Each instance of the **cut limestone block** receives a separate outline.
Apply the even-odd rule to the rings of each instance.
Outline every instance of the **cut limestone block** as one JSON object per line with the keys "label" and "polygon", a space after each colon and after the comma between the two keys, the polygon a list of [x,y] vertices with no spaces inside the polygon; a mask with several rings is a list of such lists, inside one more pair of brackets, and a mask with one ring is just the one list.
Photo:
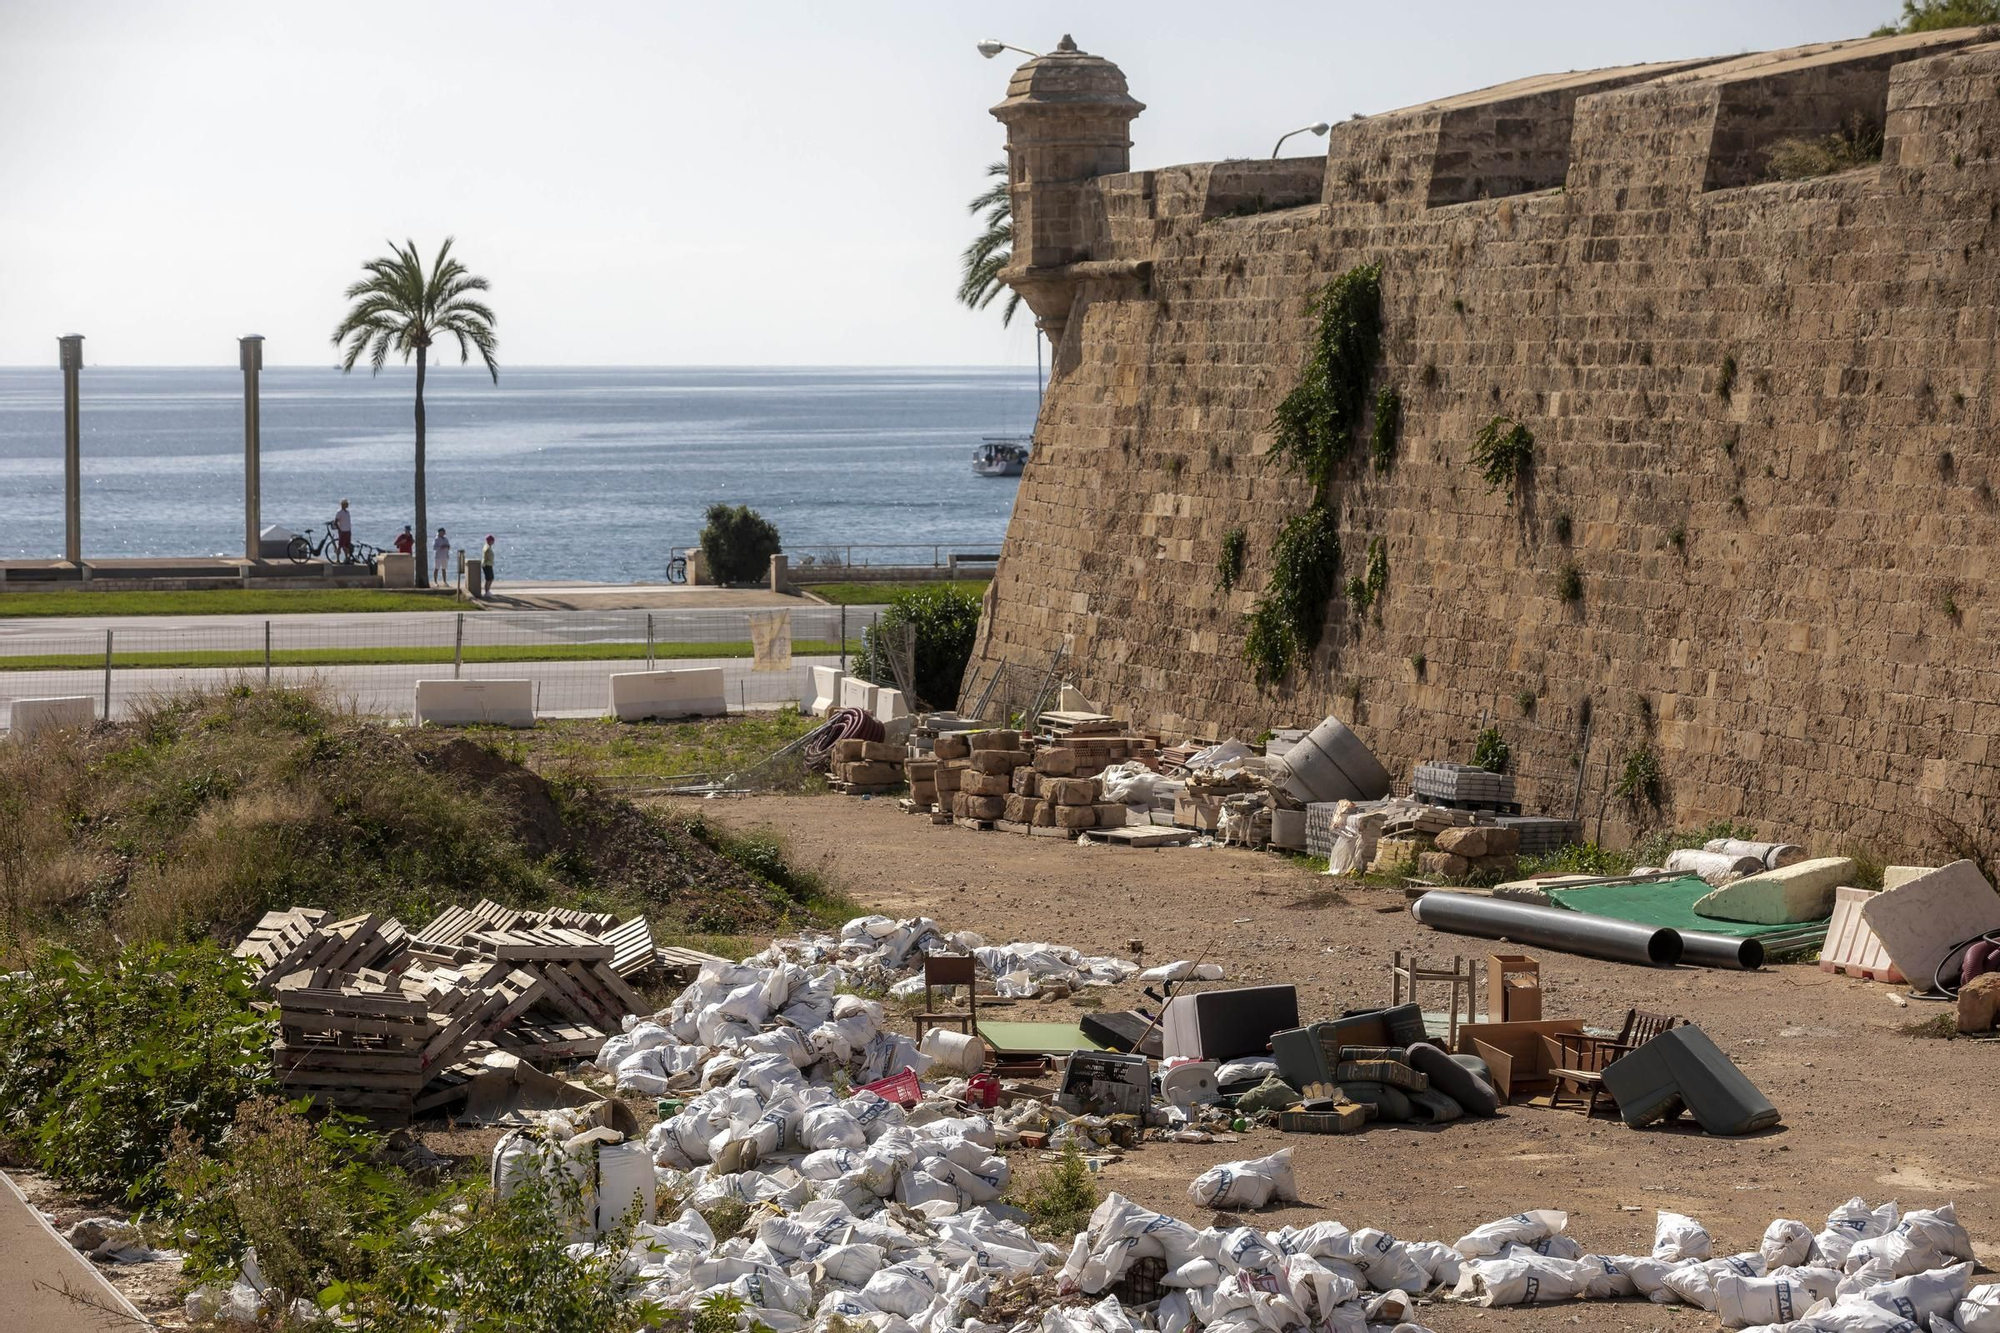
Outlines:
{"label": "cut limestone block", "polygon": [[866,742],[860,739],[844,738],[834,742],[833,758],[836,762],[847,763],[860,761],[867,757],[865,752]]}
{"label": "cut limestone block", "polygon": [[1065,806],[1078,806],[1095,805],[1100,795],[1099,781],[1095,778],[1052,778],[1045,785],[1045,789],[1057,804]]}
{"label": "cut limestone block", "polygon": [[995,750],[1014,750],[1019,748],[1020,732],[1009,729],[994,729],[971,733],[969,738],[972,751]]}
{"label": "cut limestone block", "polygon": [[1056,807],[1054,811],[1054,821],[1056,826],[1066,829],[1080,829],[1094,827],[1096,822],[1096,809],[1094,805],[1084,804],[1073,805],[1063,804]]}
{"label": "cut limestone block", "polygon": [[873,761],[861,761],[845,765],[844,780],[850,783],[867,786],[889,785],[902,781],[903,774],[900,765]]}
{"label": "cut limestone block", "polygon": [[940,763],[933,774],[933,782],[941,793],[956,793],[960,788],[962,779],[966,771],[963,760]]}
{"label": "cut limestone block", "polygon": [[92,696],[67,696],[16,699],[12,703],[9,712],[10,731],[17,740],[23,740],[43,731],[61,728],[88,728],[95,722],[97,702]]}
{"label": "cut limestone block", "polygon": [[1425,874],[1453,878],[1466,874],[1470,868],[1470,861],[1463,856],[1448,851],[1428,851],[1420,854],[1418,858],[1419,869]]}
{"label": "cut limestone block", "polygon": [[1693,907],[1697,914],[1718,919],[1761,924],[1779,924],[1821,920],[1830,916],[1835,889],[1853,878],[1856,864],[1845,856],[1810,859],[1741,879],[1698,900]]}
{"label": "cut limestone block", "polygon": [[534,685],[529,679],[493,679],[485,680],[420,680],[415,683],[414,720],[418,725],[496,725],[521,728],[534,726]]}
{"label": "cut limestone block", "polygon": [[913,782],[910,787],[910,795],[912,800],[920,805],[930,805],[935,803],[937,799],[937,790],[933,784],[918,782]]}
{"label": "cut limestone block", "polygon": [[1019,794],[1011,794],[1005,797],[1005,819],[1024,824],[1028,823],[1035,802],[1029,798]]}
{"label": "cut limestone block", "polygon": [[1041,773],[1051,776],[1068,776],[1075,773],[1078,762],[1075,751],[1064,747],[1043,747],[1036,752],[1033,762],[1034,768]]}
{"label": "cut limestone block", "polygon": [[1915,866],[1885,866],[1883,873],[1882,889],[1886,890],[1898,888],[1920,876],[1931,873],[1934,868]]}
{"label": "cut limestone block", "polygon": [[1862,918],[1874,932],[1896,966],[1915,988],[1930,989],[1938,968],[1955,944],[2000,927],[2000,897],[1973,862],[1961,859],[1876,895],[1862,906]]}
{"label": "cut limestone block", "polygon": [[1033,798],[1040,795],[1039,783],[1041,776],[1033,767],[1021,766],[1013,770],[1011,777],[1013,791],[1017,794]]}
{"label": "cut limestone block", "polygon": [[1476,827],[1447,828],[1435,835],[1435,847],[1438,852],[1451,854],[1468,859],[1478,858],[1488,853],[1488,828]]}
{"label": "cut limestone block", "polygon": [[888,742],[862,741],[862,752],[858,757],[871,761],[902,763],[906,755],[906,746]]}
{"label": "cut limestone block", "polygon": [[610,675],[610,713],[620,721],[697,716],[723,716],[727,715],[726,685],[723,667],[709,667],[618,673]]}
{"label": "cut limestone block", "polygon": [[1093,807],[1096,813],[1094,828],[1122,828],[1128,821],[1129,808],[1121,803],[1098,803]]}
{"label": "cut limestone block", "polygon": [[1003,773],[985,773],[974,770],[960,774],[959,784],[961,789],[974,796],[1003,796],[1012,793],[1010,777]]}
{"label": "cut limestone block", "polygon": [[1027,761],[1025,753],[1009,749],[975,749],[970,758],[971,767],[978,772],[988,774],[1009,774],[1021,764]]}
{"label": "cut limestone block", "polygon": [[939,760],[963,759],[971,752],[968,737],[961,733],[940,733],[933,742],[933,752]]}
{"label": "cut limestone block", "polygon": [[1006,799],[999,796],[968,796],[966,798],[966,816],[975,819],[991,820],[1003,817],[1006,811]]}
{"label": "cut limestone block", "polygon": [[933,760],[907,760],[904,764],[906,777],[913,783],[928,783],[933,781],[938,765]]}

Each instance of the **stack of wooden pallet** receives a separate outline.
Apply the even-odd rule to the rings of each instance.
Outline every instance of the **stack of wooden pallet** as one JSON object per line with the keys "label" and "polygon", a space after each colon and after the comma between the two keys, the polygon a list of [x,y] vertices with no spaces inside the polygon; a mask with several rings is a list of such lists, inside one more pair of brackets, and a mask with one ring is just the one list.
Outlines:
{"label": "stack of wooden pallet", "polygon": [[272,998],[281,1028],[273,1059],[284,1092],[393,1121],[448,1105],[464,1096],[483,1056],[500,1049],[538,1066],[591,1057],[628,1016],[652,1011],[629,980],[659,971],[669,980],[686,981],[714,956],[657,945],[643,917],[619,924],[612,915],[568,909],[525,911],[482,900],[471,908],[451,908],[414,934],[393,919],[369,915],[334,921],[325,910],[298,907],[268,914],[236,949]]}

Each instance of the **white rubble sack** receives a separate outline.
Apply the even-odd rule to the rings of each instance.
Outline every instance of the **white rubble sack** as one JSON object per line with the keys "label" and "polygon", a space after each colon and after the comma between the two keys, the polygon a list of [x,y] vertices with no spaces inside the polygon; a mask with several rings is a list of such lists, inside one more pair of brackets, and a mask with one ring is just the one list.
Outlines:
{"label": "white rubble sack", "polygon": [[1293,1148],[1287,1147],[1265,1158],[1219,1164],[1202,1173],[1189,1186],[1189,1196],[1198,1206],[1217,1209],[1258,1209],[1275,1199],[1290,1202],[1298,1200],[1292,1163]]}

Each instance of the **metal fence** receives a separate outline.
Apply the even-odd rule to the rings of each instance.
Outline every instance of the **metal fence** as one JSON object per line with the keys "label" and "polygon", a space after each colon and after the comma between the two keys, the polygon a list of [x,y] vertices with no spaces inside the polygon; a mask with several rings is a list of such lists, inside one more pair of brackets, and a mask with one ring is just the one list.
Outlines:
{"label": "metal fence", "polygon": [[354,712],[387,716],[410,714],[417,680],[527,678],[535,685],[537,712],[549,716],[597,717],[607,712],[610,674],[637,670],[719,665],[725,672],[727,698],[732,711],[768,709],[812,699],[810,666],[845,666],[878,613],[835,605],[779,609],[788,620],[792,656],[783,668],[755,660],[750,618],[772,613],[766,609],[652,611],[311,615],[262,619],[230,616],[102,629],[41,627],[10,634],[0,625],[0,719],[13,699],[87,695],[100,700],[100,716],[123,718],[140,702],[194,689],[224,688],[239,682],[314,685]]}

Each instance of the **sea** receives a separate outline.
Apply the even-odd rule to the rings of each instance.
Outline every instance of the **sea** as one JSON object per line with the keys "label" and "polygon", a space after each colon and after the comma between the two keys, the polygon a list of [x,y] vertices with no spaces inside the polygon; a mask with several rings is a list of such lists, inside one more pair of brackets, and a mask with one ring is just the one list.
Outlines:
{"label": "sea", "polygon": [[[908,545],[910,558],[929,561],[930,550],[997,550],[1020,479],[973,476],[970,458],[984,436],[1028,436],[1038,408],[1037,372],[1006,368],[502,368],[497,385],[484,372],[453,366],[429,371],[426,384],[428,522],[468,552],[494,534],[500,578],[644,582],[662,580],[673,548],[694,546],[710,504],[748,505],[777,526],[787,552],[829,554],[845,547]],[[85,558],[241,555],[243,542],[243,376],[237,369],[84,367],[81,373],[82,541]],[[318,533],[344,498],[350,501],[356,539],[387,547],[413,516],[413,370],[344,374],[333,368],[268,367],[261,373],[262,522]],[[0,559],[60,558],[65,543],[61,371],[0,367]]]}

